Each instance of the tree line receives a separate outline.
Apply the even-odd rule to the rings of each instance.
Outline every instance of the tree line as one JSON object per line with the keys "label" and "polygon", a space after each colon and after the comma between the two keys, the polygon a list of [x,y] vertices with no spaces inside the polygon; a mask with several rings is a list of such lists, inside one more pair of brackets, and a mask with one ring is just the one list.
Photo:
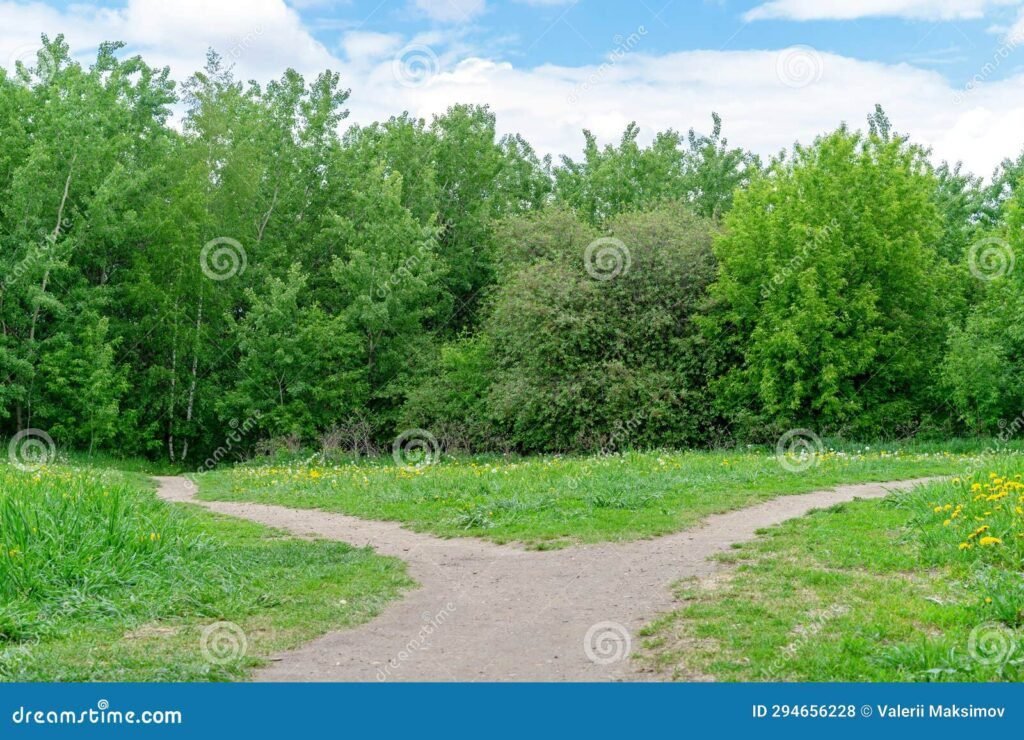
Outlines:
{"label": "tree line", "polygon": [[766,161],[729,144],[715,115],[708,133],[664,131],[644,147],[633,124],[615,145],[602,146],[586,131],[582,157],[541,158],[520,135],[499,136],[487,106],[458,105],[426,122],[406,114],[366,126],[345,126],[347,91],[332,71],[309,82],[292,70],[267,85],[240,82],[217,54],[178,88],[167,71],[118,54],[121,44],[105,43],[88,69],[74,61],[62,36],[44,38],[37,64],[0,78],[0,435],[40,428],[68,447],[106,449],[197,465],[235,429],[244,429],[243,451],[312,445],[372,454],[407,429],[425,429],[449,451],[587,451],[660,446],[700,446],[765,441],[793,427],[857,439],[996,433],[1023,411],[1024,265],[1014,265],[1024,228],[1023,159],[1007,160],[987,182],[955,166],[931,164],[926,150],[896,132],[879,108],[862,131],[845,126]]}

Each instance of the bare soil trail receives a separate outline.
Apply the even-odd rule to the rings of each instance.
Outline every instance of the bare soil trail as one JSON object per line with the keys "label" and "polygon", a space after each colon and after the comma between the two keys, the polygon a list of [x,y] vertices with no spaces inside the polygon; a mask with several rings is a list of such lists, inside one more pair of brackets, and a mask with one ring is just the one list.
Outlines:
{"label": "bare soil trail", "polygon": [[707,558],[755,536],[756,530],[855,498],[876,498],[923,483],[929,479],[839,486],[833,489],[779,497],[751,507],[707,518],[699,527],[653,539],[579,546],[556,551],[532,551],[471,538],[445,539],[408,530],[396,523],[365,520],[337,513],[250,503],[197,501],[191,484],[181,477],[159,477],[159,496],[170,501],[195,503],[217,513],[248,519],[301,536],[339,540],[403,559],[420,587],[385,609],[377,618],[359,627],[329,633],[297,649],[282,653],[254,676],[261,681],[591,681],[649,680],[659,677],[639,672],[626,657],[640,627],[673,606],[670,584],[685,578],[710,576],[720,565]]}

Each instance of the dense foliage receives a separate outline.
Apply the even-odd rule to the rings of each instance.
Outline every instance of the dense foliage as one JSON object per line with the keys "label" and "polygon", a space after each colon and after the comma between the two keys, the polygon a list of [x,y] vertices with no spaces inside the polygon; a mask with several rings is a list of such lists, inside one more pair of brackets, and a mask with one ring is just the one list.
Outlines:
{"label": "dense foliage", "polygon": [[866,136],[841,129],[806,148],[798,147],[790,160],[777,162],[739,195],[715,249],[722,269],[711,294],[722,304],[708,317],[711,336],[724,337],[736,359],[717,386],[726,402],[725,412],[736,409],[747,426],[755,428],[776,424],[785,428],[822,425],[831,429],[847,429],[850,437],[864,438],[880,431],[914,430],[937,404],[931,380],[941,359],[952,298],[950,268],[940,259],[941,217],[934,199],[935,179],[920,150],[899,139],[875,131]]}
{"label": "dense foliage", "polygon": [[488,107],[459,105],[427,122],[404,115],[343,131],[348,93],[331,71],[310,82],[293,71],[266,85],[239,82],[212,51],[205,69],[177,87],[162,71],[106,43],[89,69],[72,60],[61,36],[44,42],[37,65],[0,78],[0,435],[43,429],[63,445],[159,456],[189,466],[274,445],[340,447],[363,453],[386,448],[403,429],[426,429],[447,448],[532,451],[614,450],[766,440],[797,426],[832,435],[893,438],[929,431],[986,431],[1004,428],[1021,410],[1021,269],[1013,270],[1024,218],[1019,184],[1024,160],[1006,161],[988,185],[956,166],[930,164],[927,153],[895,133],[879,109],[863,133],[845,127],[767,163],[727,143],[716,115],[710,133],[662,131],[645,147],[634,124],[616,145],[601,147],[587,131],[581,160],[541,158],[519,135],[500,136]]}

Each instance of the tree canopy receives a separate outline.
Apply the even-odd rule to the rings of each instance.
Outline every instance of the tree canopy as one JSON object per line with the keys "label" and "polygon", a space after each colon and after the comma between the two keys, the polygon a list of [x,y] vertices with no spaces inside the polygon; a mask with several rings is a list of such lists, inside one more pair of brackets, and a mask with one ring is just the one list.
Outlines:
{"label": "tree canopy", "polygon": [[43,428],[64,445],[159,457],[196,466],[234,429],[246,430],[245,452],[272,445],[344,444],[356,453],[386,448],[403,429],[428,429],[447,449],[537,452],[761,442],[796,426],[865,439],[909,434],[995,431],[1022,407],[1022,303],[1023,158],[1007,159],[988,182],[949,163],[936,163],[876,109],[863,132],[845,126],[767,161],[728,143],[716,113],[707,132],[645,132],[631,123],[614,145],[583,131],[581,157],[541,157],[521,135],[504,134],[488,106],[456,105],[427,121],[403,113],[383,122],[348,126],[344,82],[330,70],[309,81],[291,69],[267,84],[243,83],[215,52],[182,86],[115,43],[104,44],[88,69],[72,59],[63,37],[44,38],[37,63],[0,78],[0,433]]}

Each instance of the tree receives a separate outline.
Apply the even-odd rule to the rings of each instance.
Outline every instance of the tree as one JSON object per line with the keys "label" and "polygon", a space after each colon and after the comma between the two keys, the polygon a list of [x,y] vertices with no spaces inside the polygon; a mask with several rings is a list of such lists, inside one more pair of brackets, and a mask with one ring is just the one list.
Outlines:
{"label": "tree", "polygon": [[359,338],[358,359],[368,391],[367,407],[386,424],[392,422],[395,410],[401,402],[408,377],[416,372],[421,355],[434,352],[431,327],[450,313],[444,288],[445,266],[438,255],[437,228],[421,226],[402,202],[403,177],[388,174],[381,166],[356,189],[350,190],[343,214],[332,214],[319,238],[328,241],[335,256],[330,271],[334,287],[322,296],[322,305]]}
{"label": "tree", "polygon": [[224,415],[240,419],[259,418],[259,429],[269,436],[295,435],[308,438],[317,430],[327,429],[334,421],[350,415],[367,401],[366,378],[358,363],[359,337],[348,331],[341,319],[329,317],[316,305],[310,303],[305,278],[300,265],[293,263],[284,279],[269,277],[259,293],[251,289],[247,291],[249,306],[242,320],[229,319],[240,350],[237,380],[223,407]]}
{"label": "tree", "polygon": [[[85,335],[76,318],[105,310],[112,276],[124,267],[128,245],[120,244],[107,251],[91,237],[106,224],[131,219],[132,208],[138,206],[137,192],[120,190],[133,176],[144,180],[154,151],[169,134],[165,124],[173,94],[167,71],[148,68],[138,56],[120,61],[115,55],[122,44],[102,43],[95,64],[87,71],[72,60],[62,35],[51,41],[44,35],[36,68],[18,70],[17,80],[0,79],[0,110],[5,111],[2,161],[3,191],[0,237],[0,269],[5,277],[0,290],[0,370],[6,378],[0,397],[0,418],[12,418],[15,429],[33,426],[37,409],[49,393],[40,369],[52,360],[46,354],[60,351]],[[104,329],[91,337],[102,336],[110,349],[116,342]],[[98,358],[108,351],[94,347]],[[98,428],[85,435],[94,439]]]}
{"label": "tree", "polygon": [[691,128],[685,140],[673,130],[658,133],[649,147],[643,149],[638,142],[640,130],[636,123],[629,124],[618,145],[600,148],[592,132],[584,131],[585,143],[583,160],[579,163],[563,155],[561,166],[554,170],[556,198],[575,210],[590,223],[598,225],[620,213],[649,209],[665,202],[686,200],[699,215],[718,218],[730,208],[734,190],[743,186],[760,167],[758,158],[740,149],[729,149],[727,140],[721,137],[722,123],[718,114],[712,114],[712,133],[704,136]]}
{"label": "tree", "polygon": [[109,320],[88,310],[74,318],[75,327],[68,336],[61,336],[50,343],[40,363],[40,382],[43,392],[37,412],[43,423],[56,438],[64,440],[72,446],[86,446],[90,453],[117,436],[121,398],[127,388],[126,369],[115,362],[115,350],[120,341],[109,337]]}
{"label": "tree", "polygon": [[951,330],[947,355],[942,366],[943,385],[960,417],[973,432],[998,433],[1019,416],[1024,408],[1024,365],[1020,362],[1024,354],[1024,279],[1021,262],[1024,257],[1024,191],[1016,181],[1006,187],[1011,197],[1001,203],[999,225],[977,241],[968,264],[961,266],[962,279],[978,286],[982,296],[969,312],[963,325],[955,324]]}
{"label": "tree", "polygon": [[748,436],[769,437],[781,429],[804,427],[865,437],[897,435],[927,417],[938,406],[931,390],[946,331],[950,268],[937,258],[943,223],[935,201],[936,180],[922,150],[880,127],[866,135],[842,128],[807,147],[797,147],[791,160],[777,160],[738,195],[714,248],[721,268],[711,292],[716,305],[705,323],[708,341],[725,341],[731,365],[716,386],[724,402],[723,410]]}
{"label": "tree", "polygon": [[937,248],[940,255],[952,263],[962,263],[966,257],[968,247],[979,238],[985,217],[985,196],[981,179],[963,171],[961,163],[951,166],[944,161],[936,170],[937,185],[935,193],[935,200],[943,221],[944,232]]}

